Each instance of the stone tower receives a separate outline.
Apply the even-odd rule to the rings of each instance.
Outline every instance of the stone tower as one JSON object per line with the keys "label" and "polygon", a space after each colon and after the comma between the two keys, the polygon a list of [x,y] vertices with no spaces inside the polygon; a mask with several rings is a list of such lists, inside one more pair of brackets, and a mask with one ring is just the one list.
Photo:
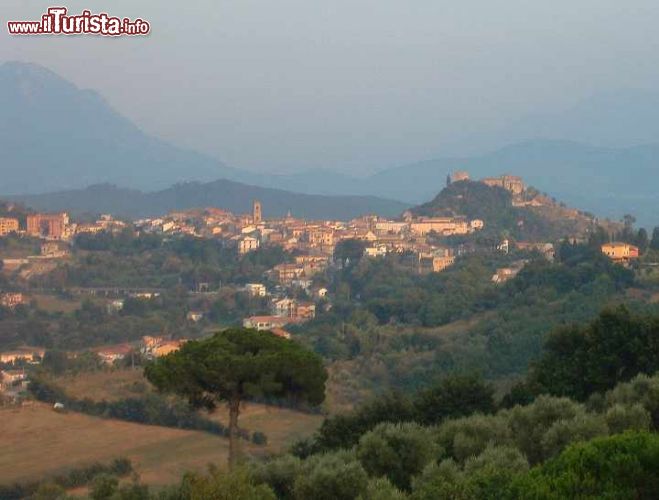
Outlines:
{"label": "stone tower", "polygon": [[261,223],[262,219],[262,211],[261,202],[257,200],[254,200],[253,205],[253,224],[257,224]]}

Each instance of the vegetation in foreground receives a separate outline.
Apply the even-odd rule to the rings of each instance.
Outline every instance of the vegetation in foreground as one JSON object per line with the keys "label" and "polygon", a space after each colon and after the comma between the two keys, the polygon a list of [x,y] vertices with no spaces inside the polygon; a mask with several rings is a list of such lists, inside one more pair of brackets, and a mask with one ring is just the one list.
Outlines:
{"label": "vegetation in foreground", "polygon": [[[95,499],[169,498],[174,499],[220,498],[253,499],[426,499],[621,498],[654,499],[659,493],[659,375],[647,375],[659,367],[657,344],[659,325],[656,317],[634,315],[625,309],[605,310],[597,320],[572,332],[586,342],[597,331],[597,348],[576,350],[580,362],[598,375],[588,395],[577,392],[578,400],[555,394],[570,388],[576,390],[583,386],[583,373],[562,371],[561,384],[554,388],[530,383],[543,370],[560,370],[564,360],[554,354],[555,345],[551,340],[536,369],[529,374],[527,403],[516,405],[511,396],[498,406],[493,399],[493,388],[474,376],[454,376],[409,398],[396,394],[377,399],[349,414],[328,418],[313,440],[296,444],[290,453],[260,461],[246,461],[229,472],[213,469],[206,474],[187,474],[179,485],[154,493],[136,481],[121,486],[117,480],[103,475],[93,481],[90,494]],[[635,352],[621,357],[615,370],[607,370],[621,334],[636,348]]]}

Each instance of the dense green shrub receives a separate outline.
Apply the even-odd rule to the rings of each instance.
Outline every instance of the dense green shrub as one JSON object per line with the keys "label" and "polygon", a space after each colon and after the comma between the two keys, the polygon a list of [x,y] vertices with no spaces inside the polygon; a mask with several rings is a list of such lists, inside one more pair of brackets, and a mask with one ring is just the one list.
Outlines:
{"label": "dense green shrub", "polygon": [[588,442],[573,445],[557,457],[514,481],[511,490],[511,498],[540,498],[553,499],[574,498],[591,499],[612,498],[656,499],[659,495],[659,435],[655,434],[630,432],[620,435],[598,438]]}
{"label": "dense green shrub", "polygon": [[640,431],[649,431],[651,424],[651,415],[641,404],[637,403],[630,406],[616,404],[607,409],[605,415],[605,420],[610,433],[615,434],[622,433],[627,430]]}
{"label": "dense green shrub", "polygon": [[416,412],[416,420],[427,425],[439,423],[445,419],[458,417],[475,413],[491,413],[495,410],[494,395],[494,389],[483,382],[481,378],[472,375],[468,376],[457,376],[445,377],[437,384],[419,392],[414,399],[414,404]]}
{"label": "dense green shrub", "polygon": [[489,413],[494,410],[493,389],[478,377],[473,375],[452,375],[444,378],[427,389],[416,394],[411,398],[399,392],[386,393],[362,405],[352,412],[338,415],[325,419],[312,442],[299,443],[293,451],[300,457],[311,453],[342,448],[349,448],[357,444],[362,435],[381,423],[419,422],[425,424],[438,423],[446,419],[478,412]]}
{"label": "dense green shrub", "polygon": [[497,446],[490,445],[479,455],[466,460],[464,468],[464,479],[467,484],[467,488],[472,492],[474,498],[498,500],[504,496],[507,490],[507,486],[517,475],[527,472],[529,468],[528,461],[519,450],[512,446]]}
{"label": "dense green shrub", "polygon": [[294,498],[294,486],[297,476],[301,474],[303,462],[297,457],[290,455],[283,455],[261,463],[257,463],[252,466],[253,476],[255,480],[269,485],[274,491],[280,499],[290,500]]}
{"label": "dense green shrub", "polygon": [[639,403],[650,414],[652,427],[654,431],[659,431],[659,372],[652,377],[645,375],[639,375],[627,383],[618,384],[616,387],[606,393],[605,397],[605,401],[608,406],[612,406],[619,404],[630,406]]}
{"label": "dense green shrub", "polygon": [[440,445],[446,450],[447,454],[461,464],[467,459],[480,454],[490,445],[503,445],[510,444],[513,440],[507,419],[500,416],[494,416],[472,415],[472,416],[449,420],[438,427],[437,434]]}
{"label": "dense green shrub", "polygon": [[65,490],[77,488],[87,485],[91,482],[98,476],[123,477],[133,472],[132,462],[125,458],[118,458],[107,464],[95,463],[84,467],[73,469],[66,473],[58,475],[47,480],[20,484],[8,485],[0,486],[0,496],[3,500],[22,499],[38,493],[41,498],[57,498],[56,493]]}
{"label": "dense green shrub", "polygon": [[403,500],[407,498],[407,495],[403,492],[395,487],[386,477],[382,477],[369,480],[366,491],[359,496],[356,500]]}
{"label": "dense green shrub", "polygon": [[434,441],[432,431],[417,424],[411,423],[396,424],[382,423],[362,436],[356,450],[357,456],[367,473],[374,477],[386,477],[398,488],[404,490],[410,490],[412,476],[421,472],[427,464],[438,459],[441,451]]}
{"label": "dense green shrub", "polygon": [[585,326],[571,326],[556,330],[548,338],[543,356],[532,369],[529,376],[530,384],[539,391],[561,396],[566,396],[582,401],[595,392],[603,392],[612,388],[618,383],[628,381],[640,373],[650,374],[659,369],[659,317],[641,316],[632,315],[628,309],[622,306],[615,309],[604,310],[597,319]]}
{"label": "dense green shrub", "polygon": [[558,398],[547,396],[541,396],[528,406],[517,406],[511,409],[501,411],[498,415],[507,420],[510,431],[515,444],[526,456],[531,464],[539,463],[545,456],[545,451],[542,446],[542,441],[545,435],[554,424],[559,421],[572,419],[586,411],[583,406],[567,398]]}
{"label": "dense green shrub", "polygon": [[368,475],[353,453],[345,451],[339,451],[310,457],[304,464],[301,473],[297,478],[294,487],[294,497],[298,500],[312,499],[317,500],[352,500],[365,493],[368,486]]}
{"label": "dense green shrub", "polygon": [[348,448],[356,444],[363,434],[382,422],[404,422],[414,420],[415,413],[410,399],[400,393],[393,393],[385,394],[361,406],[356,410],[349,414],[338,415],[324,420],[311,447],[312,451],[320,451],[341,448]]}
{"label": "dense green shrub", "polygon": [[459,466],[451,459],[447,459],[438,464],[434,463],[427,466],[424,470],[421,475],[417,476],[413,482],[412,498],[415,500],[434,500],[441,499],[464,500],[473,498],[473,493],[466,481],[465,475]]}

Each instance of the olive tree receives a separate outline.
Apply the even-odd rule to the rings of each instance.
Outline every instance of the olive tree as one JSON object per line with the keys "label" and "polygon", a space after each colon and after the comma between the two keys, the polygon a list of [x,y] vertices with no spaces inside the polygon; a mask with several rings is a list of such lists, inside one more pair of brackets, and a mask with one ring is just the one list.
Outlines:
{"label": "olive tree", "polygon": [[422,471],[427,464],[438,459],[440,448],[435,442],[432,431],[415,423],[406,423],[398,424],[384,423],[378,425],[371,431],[363,435],[357,447],[357,456],[368,473],[377,477],[385,476],[397,487],[404,490],[410,490],[412,477]]}
{"label": "olive tree", "polygon": [[294,496],[296,500],[353,500],[366,492],[368,485],[368,475],[352,451],[341,450],[324,454],[315,455],[306,460],[302,470],[296,479],[294,487]]}

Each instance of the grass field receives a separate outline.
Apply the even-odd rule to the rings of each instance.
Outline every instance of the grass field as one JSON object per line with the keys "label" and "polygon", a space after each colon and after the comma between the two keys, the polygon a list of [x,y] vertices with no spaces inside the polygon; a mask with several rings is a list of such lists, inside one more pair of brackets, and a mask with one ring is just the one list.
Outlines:
{"label": "grass field", "polygon": [[[268,444],[264,449],[268,452],[277,453],[283,451],[299,439],[310,436],[320,425],[323,419],[322,415],[314,415],[283,408],[259,404],[245,403],[241,409],[240,421],[240,427],[250,432],[259,431],[265,433],[268,439]],[[226,425],[228,424],[228,408],[220,407],[212,414],[207,416],[212,419],[217,420]]]}
{"label": "grass field", "polygon": [[[249,432],[260,431],[265,433],[268,438],[268,451],[278,452],[298,439],[312,434],[322,422],[323,416],[303,413],[287,409],[259,404],[245,403],[241,409],[240,426]],[[149,385],[142,375],[142,371],[138,369],[132,370],[128,369],[103,372],[89,373],[75,376],[61,377],[55,379],[56,384],[65,389],[67,394],[78,399],[88,398],[97,401],[105,400],[109,401],[138,396],[143,390],[150,390]],[[228,410],[222,406],[207,417],[227,425],[228,421]]]}
{"label": "grass field", "polygon": [[[130,458],[143,483],[151,485],[164,485],[178,482],[185,471],[204,470],[210,462],[224,467],[228,454],[228,440],[208,433],[137,424],[93,417],[73,412],[55,413],[48,405],[36,403],[19,409],[0,409],[2,428],[0,440],[0,485],[44,478],[95,462],[105,463],[119,457]],[[260,447],[242,441],[242,453],[255,456],[279,452],[297,438],[312,433],[320,423],[322,417],[261,405],[245,405],[241,419],[241,428],[264,431],[270,440],[267,446]],[[226,414],[222,409],[211,417],[226,422]]]}
{"label": "grass field", "polygon": [[71,376],[64,376],[54,379],[55,383],[64,389],[69,396],[80,399],[88,398],[95,401],[113,401],[133,397],[144,391],[149,389],[148,382],[144,379],[141,369],[102,371]]}
{"label": "grass field", "polygon": [[[228,455],[228,440],[208,433],[137,424],[93,417],[73,412],[56,413],[47,405],[36,403],[17,409],[0,409],[0,484],[40,479],[95,462],[108,462],[115,458],[124,457],[131,459],[143,482],[152,485],[163,485],[177,482],[186,470],[204,470],[209,463],[224,465]],[[324,417],[271,406],[246,403],[241,409],[240,426],[251,433],[257,431],[264,432],[268,439],[267,446],[256,446],[243,440],[242,445],[244,454],[256,456],[281,452],[298,439],[309,436],[318,428]],[[61,377],[55,380],[71,397],[110,400],[134,396],[148,386],[139,370],[117,370],[104,372],[86,373],[73,377]],[[223,406],[207,417],[227,425],[229,412]]]}
{"label": "grass field", "polygon": [[49,294],[34,294],[32,297],[36,302],[39,309],[49,312],[57,312],[70,313],[80,308],[81,302],[80,300],[68,300]]}
{"label": "grass field", "polygon": [[17,409],[0,409],[0,418],[2,422],[2,436],[0,440],[0,483],[4,484],[38,479],[96,462],[108,462],[117,457],[126,457],[132,460],[135,468],[145,483],[158,485],[176,482],[184,471],[202,469],[209,463],[225,464],[228,451],[228,440],[205,433],[143,425],[97,418],[75,413],[57,413],[45,404],[35,404]]}

